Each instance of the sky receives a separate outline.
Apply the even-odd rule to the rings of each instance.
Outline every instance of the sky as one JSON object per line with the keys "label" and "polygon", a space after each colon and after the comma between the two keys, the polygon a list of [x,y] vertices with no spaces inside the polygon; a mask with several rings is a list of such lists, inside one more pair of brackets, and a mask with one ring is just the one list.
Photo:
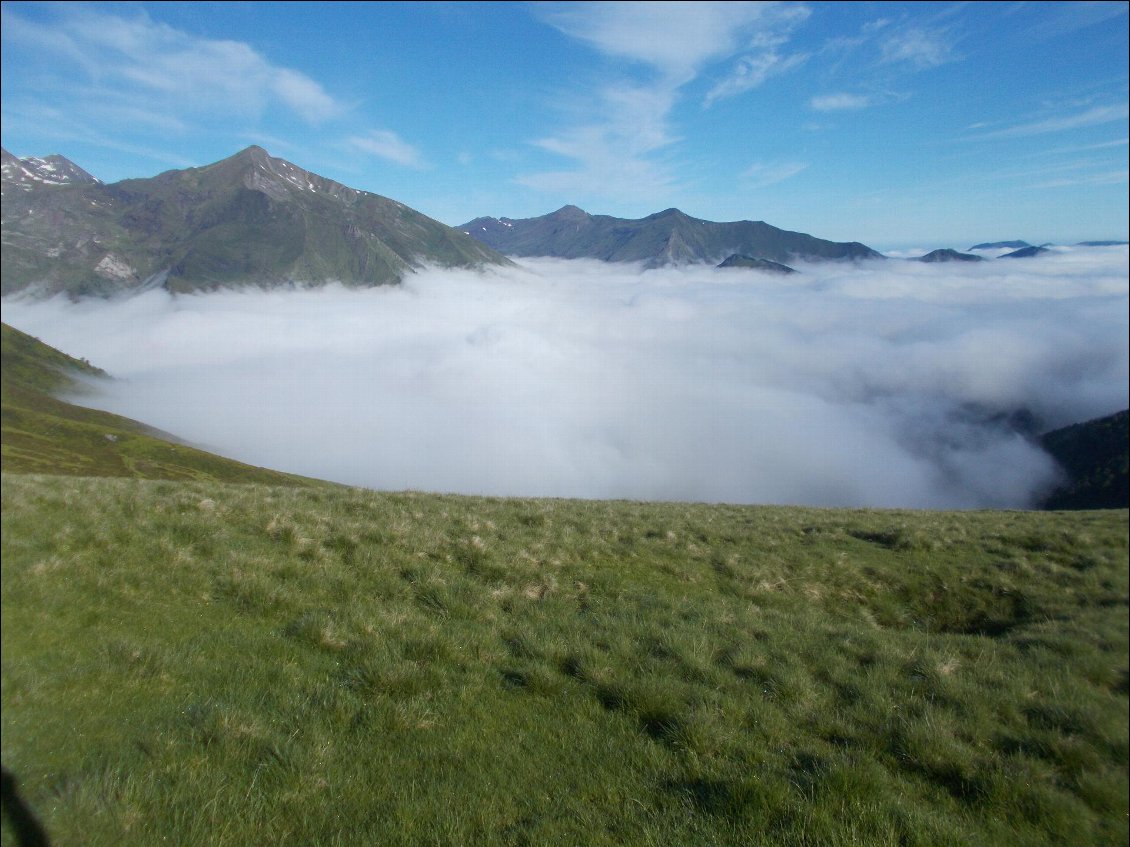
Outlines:
{"label": "sky", "polygon": [[790,277],[706,265],[650,270],[589,260],[528,259],[489,271],[422,270],[398,285],[372,289],[242,290],[175,296],[158,289],[131,298],[6,299],[5,321],[114,375],[75,401],[126,415],[243,462],[369,488],[509,496],[554,496],[854,507],[946,508],[1027,508],[1058,480],[1051,458],[1007,421],[1014,412],[1027,410],[1040,432],[1113,413],[1130,405],[1130,250],[1120,247],[1057,249],[1040,257],[938,265],[896,260],[806,265]]}
{"label": "sky", "polygon": [[392,198],[454,227],[479,216],[535,217],[572,203],[592,213],[637,218],[672,207],[707,220],[756,220],[834,240],[856,240],[880,250],[967,248],[978,242],[1021,239],[1036,243],[1128,238],[1128,3],[251,3],[4,3],[3,7],[0,141],[17,156],[62,154],[106,182],[210,164],[253,144],[318,174]]}

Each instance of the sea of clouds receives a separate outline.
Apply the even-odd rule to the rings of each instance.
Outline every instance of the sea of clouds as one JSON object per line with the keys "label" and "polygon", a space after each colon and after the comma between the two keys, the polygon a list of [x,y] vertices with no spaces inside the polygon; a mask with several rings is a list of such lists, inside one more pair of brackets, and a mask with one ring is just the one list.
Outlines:
{"label": "sea of clouds", "polygon": [[117,378],[75,401],[125,415],[244,462],[375,489],[572,497],[923,508],[1028,507],[1057,480],[1054,463],[1007,418],[1026,409],[1045,430],[1123,410],[1128,405],[1128,255],[1126,247],[1063,250],[1033,259],[933,265],[897,260],[800,266],[802,273],[784,277],[754,271],[703,267],[651,270],[592,261],[520,260],[518,268],[486,272],[423,270],[400,286],[374,289],[244,290],[175,297],[161,290],[115,300],[6,300],[4,320],[75,357],[85,357]]}

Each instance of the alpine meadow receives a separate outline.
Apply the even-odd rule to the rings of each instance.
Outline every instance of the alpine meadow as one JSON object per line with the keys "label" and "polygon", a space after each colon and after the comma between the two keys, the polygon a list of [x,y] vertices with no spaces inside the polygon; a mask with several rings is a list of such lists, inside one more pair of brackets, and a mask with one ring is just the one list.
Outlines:
{"label": "alpine meadow", "polygon": [[1,33],[0,679],[3,774],[1,847],[199,845],[890,847],[1130,847],[1130,228],[1126,206],[1130,68],[1127,4],[725,2],[347,3],[5,3]]}

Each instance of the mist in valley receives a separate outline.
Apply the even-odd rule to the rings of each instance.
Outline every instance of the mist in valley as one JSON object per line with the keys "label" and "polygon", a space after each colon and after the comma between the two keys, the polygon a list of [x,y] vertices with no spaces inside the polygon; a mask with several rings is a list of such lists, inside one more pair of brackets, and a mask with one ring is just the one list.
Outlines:
{"label": "mist in valley", "polygon": [[1031,435],[1128,407],[1128,256],[1126,247],[1066,249],[1034,259],[932,265],[900,260],[797,266],[803,273],[782,277],[746,270],[698,267],[651,270],[584,260],[521,259],[517,268],[480,272],[424,269],[396,287],[369,289],[243,290],[175,296],[161,290],[113,300],[5,300],[5,321],[76,357],[84,357],[116,377],[73,400],[140,420],[215,452],[249,463],[359,486],[473,494],[916,508],[1025,508],[1057,482],[1056,468]]}

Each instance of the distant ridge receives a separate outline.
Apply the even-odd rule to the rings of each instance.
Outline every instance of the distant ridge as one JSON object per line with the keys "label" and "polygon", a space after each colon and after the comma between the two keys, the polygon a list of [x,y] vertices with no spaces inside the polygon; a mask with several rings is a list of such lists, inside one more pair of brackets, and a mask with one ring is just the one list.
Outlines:
{"label": "distant ridge", "polygon": [[467,268],[510,263],[503,256],[464,234],[390,199],[355,189],[315,174],[253,146],[214,164],[104,185],[76,167],[70,178],[49,183],[42,173],[59,173],[63,159],[21,160],[4,153],[2,294],[30,290],[40,294],[107,295],[159,286],[183,292],[242,285],[265,287],[338,283],[353,286],[395,284],[414,269],[426,265]]}
{"label": "distant ridge", "polygon": [[953,261],[970,262],[977,262],[984,261],[984,257],[972,254],[960,252],[947,248],[932,251],[922,256],[917,258],[917,261],[928,263],[947,262]]}
{"label": "distant ridge", "polygon": [[1050,252],[1046,247],[1029,245],[1029,246],[1004,254],[997,258],[1028,258],[1038,256]]}
{"label": "distant ridge", "polygon": [[674,207],[638,220],[590,214],[569,204],[552,213],[539,217],[522,219],[479,217],[458,228],[503,254],[518,256],[545,256],[563,258],[590,258],[616,262],[642,262],[648,267],[701,263],[718,264],[733,255],[744,255],[783,264],[794,261],[882,259],[883,255],[858,242],[831,242],[808,235],[779,229],[761,221],[714,222],[690,217]]}
{"label": "distant ridge", "polygon": [[721,269],[728,268],[740,268],[760,270],[785,275],[797,273],[795,269],[783,264],[769,260],[756,257],[734,254],[716,266]]}
{"label": "distant ridge", "polygon": [[977,244],[967,249],[970,250],[986,250],[1005,249],[1014,250],[1032,246],[1028,242],[1021,240],[1014,240],[1012,241],[1003,241]]}

